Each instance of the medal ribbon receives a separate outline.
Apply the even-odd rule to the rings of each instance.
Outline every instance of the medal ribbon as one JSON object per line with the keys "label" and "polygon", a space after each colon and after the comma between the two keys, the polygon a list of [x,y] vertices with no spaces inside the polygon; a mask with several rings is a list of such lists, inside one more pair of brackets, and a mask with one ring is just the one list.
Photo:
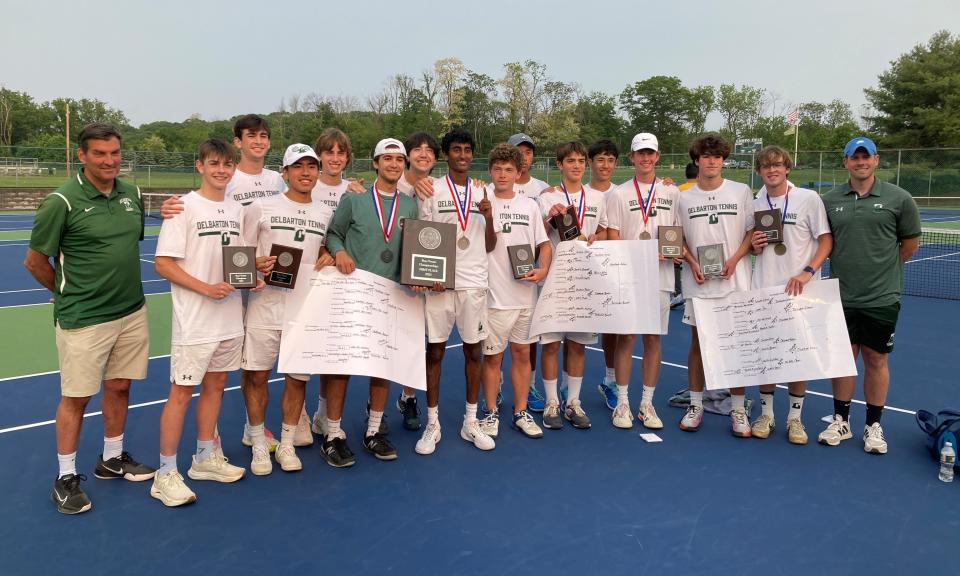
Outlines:
{"label": "medal ribbon", "polygon": [[655,198],[655,193],[656,177],[651,184],[648,193],[646,203],[643,199],[640,190],[639,184],[635,176],[633,180],[638,200],[641,206],[642,217],[645,229],[646,227],[652,205]]}
{"label": "medal ribbon", "polygon": [[468,175],[465,188],[464,202],[461,202],[454,183],[448,172],[446,178],[447,184],[454,201],[459,223],[462,231],[466,231],[469,215],[469,209],[471,205],[472,193],[470,186],[470,179]]}
{"label": "medal ribbon", "polygon": [[[585,216],[585,210],[586,206],[585,199],[586,194],[583,186],[581,184],[581,194],[579,204],[576,211],[578,227],[583,233],[583,223]],[[566,197],[568,205],[573,205],[573,202],[563,182],[561,182],[560,185]]]}
{"label": "medal ribbon", "polygon": [[385,243],[389,244],[390,239],[393,233],[397,218],[399,201],[398,192],[396,189],[393,195],[393,203],[389,217],[389,220],[385,221],[381,198],[375,182],[371,187],[370,192],[373,198],[375,211],[381,227]]}
{"label": "medal ribbon", "polygon": [[[782,212],[781,219],[781,227],[785,226],[784,225],[787,212],[789,198],[789,194],[792,188],[791,186],[788,186],[787,190],[784,196],[785,200],[784,205]],[[771,210],[775,208],[770,200],[769,192],[766,197],[766,200]]]}

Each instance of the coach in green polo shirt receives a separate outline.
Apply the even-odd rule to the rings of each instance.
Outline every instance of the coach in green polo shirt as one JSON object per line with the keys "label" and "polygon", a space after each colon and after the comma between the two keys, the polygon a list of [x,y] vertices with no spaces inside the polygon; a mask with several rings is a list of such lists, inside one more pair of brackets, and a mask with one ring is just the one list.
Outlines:
{"label": "coach in green polo shirt", "polygon": [[78,484],[87,478],[76,471],[76,453],[84,410],[91,397],[103,387],[104,448],[93,474],[98,478],[140,481],[152,478],[155,470],[137,462],[123,449],[123,433],[127,414],[130,380],[146,377],[148,354],[147,317],[140,276],[139,240],[143,239],[144,213],[139,188],[117,180],[121,159],[121,136],[111,125],[96,123],[85,126],[79,136],[78,158],[84,169],[42,201],[37,211],[24,265],[39,283],[53,292],[55,329],[61,375],[61,399],[55,416],[59,471],[50,497],[60,513],[73,514],[88,511],[92,504]]}
{"label": "coach in green polo shirt", "polygon": [[[826,193],[823,197],[834,241],[830,262],[831,275],[839,279],[841,299],[854,356],[862,355],[864,364],[864,395],[868,406],[863,437],[864,449],[867,453],[886,454],[887,446],[880,423],[889,385],[887,355],[893,350],[894,332],[900,309],[903,265],[917,250],[922,230],[917,206],[909,193],[893,184],[879,180],[874,175],[880,159],[874,142],[865,137],[856,137],[845,145],[843,163],[850,175],[849,181]],[[833,379],[834,419],[818,438],[821,443],[833,446],[852,437],[849,421],[849,408],[856,384],[856,376]]]}

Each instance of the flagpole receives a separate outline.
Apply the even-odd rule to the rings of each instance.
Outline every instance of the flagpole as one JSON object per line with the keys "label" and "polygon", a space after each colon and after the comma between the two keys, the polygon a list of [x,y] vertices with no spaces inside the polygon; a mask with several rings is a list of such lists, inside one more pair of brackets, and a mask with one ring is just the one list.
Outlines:
{"label": "flagpole", "polygon": [[798,151],[799,126],[799,117],[795,126],[794,127],[795,143],[794,158],[794,162],[798,161],[797,157]]}

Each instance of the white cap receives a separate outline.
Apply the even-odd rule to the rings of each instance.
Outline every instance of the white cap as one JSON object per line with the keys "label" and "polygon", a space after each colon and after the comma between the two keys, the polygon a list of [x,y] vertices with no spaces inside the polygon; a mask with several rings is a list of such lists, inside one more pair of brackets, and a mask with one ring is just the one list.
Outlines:
{"label": "white cap", "polygon": [[283,157],[283,167],[287,167],[295,163],[299,160],[305,157],[312,158],[319,164],[320,160],[313,148],[308,145],[300,143],[295,143],[287,147]]}
{"label": "white cap", "polygon": [[384,154],[389,153],[397,153],[407,157],[407,154],[403,143],[394,138],[386,138],[379,141],[376,146],[374,151],[373,158],[375,159]]}
{"label": "white cap", "polygon": [[657,151],[659,150],[657,137],[652,134],[648,133],[640,133],[635,135],[631,143],[631,152],[647,149]]}

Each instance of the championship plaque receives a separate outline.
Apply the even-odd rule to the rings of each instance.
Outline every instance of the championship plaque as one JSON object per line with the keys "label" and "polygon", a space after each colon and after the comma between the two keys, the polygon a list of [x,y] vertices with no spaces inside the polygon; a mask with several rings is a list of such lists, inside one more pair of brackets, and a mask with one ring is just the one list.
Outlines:
{"label": "championship plaque", "polygon": [[520,279],[535,268],[535,258],[534,251],[530,245],[516,245],[512,246],[507,246],[507,250],[513,275],[515,279]]}
{"label": "championship plaque", "polygon": [[768,243],[778,243],[783,241],[782,216],[781,208],[772,208],[774,209],[756,211],[754,216],[755,222],[755,230],[762,232],[766,235]]}
{"label": "championship plaque", "polygon": [[443,284],[446,289],[454,289],[457,245],[457,228],[455,224],[421,220],[405,219],[401,235],[401,284],[415,286],[431,287],[437,282]]}
{"label": "championship plaque", "polygon": [[567,207],[565,212],[554,216],[552,220],[553,225],[557,230],[560,241],[565,241],[577,239],[581,234],[577,221],[576,209],[572,205]]}
{"label": "championship plaque", "polygon": [[256,267],[256,246],[222,246],[224,281],[237,288],[247,289],[256,287],[257,272]]}
{"label": "championship plaque", "polygon": [[278,244],[272,244],[271,249],[270,256],[275,256],[276,260],[273,268],[269,275],[264,279],[265,283],[269,285],[286,288],[294,288],[296,283],[298,273],[303,251],[302,249]]}
{"label": "championship plaque", "polygon": [[658,226],[658,241],[659,253],[666,257],[673,257],[677,258],[682,257],[683,249],[683,238],[681,226]]}
{"label": "championship plaque", "polygon": [[719,278],[725,261],[724,248],[724,244],[714,244],[697,247],[698,260],[700,265],[701,272],[705,278]]}

